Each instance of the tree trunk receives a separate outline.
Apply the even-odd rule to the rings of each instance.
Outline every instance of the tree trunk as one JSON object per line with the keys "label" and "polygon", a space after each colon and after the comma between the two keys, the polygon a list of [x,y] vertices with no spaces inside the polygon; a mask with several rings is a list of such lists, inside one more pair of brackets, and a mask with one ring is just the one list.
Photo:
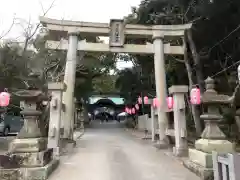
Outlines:
{"label": "tree trunk", "polygon": [[[186,38],[185,36],[183,41],[184,47],[184,61],[187,72],[189,84],[189,89],[191,90],[193,88],[193,84],[192,73],[193,72],[191,66],[189,62],[186,43]],[[202,132],[202,128],[200,118],[200,114],[199,110],[195,105],[189,104],[190,106],[190,108],[195,125],[196,133],[198,137],[200,136]]]}
{"label": "tree trunk", "polygon": [[204,78],[201,64],[199,54],[197,52],[195,44],[192,38],[192,33],[191,29],[187,30],[186,31],[187,38],[189,45],[192,55],[195,67],[196,67],[196,76],[200,90],[201,94],[204,92]]}

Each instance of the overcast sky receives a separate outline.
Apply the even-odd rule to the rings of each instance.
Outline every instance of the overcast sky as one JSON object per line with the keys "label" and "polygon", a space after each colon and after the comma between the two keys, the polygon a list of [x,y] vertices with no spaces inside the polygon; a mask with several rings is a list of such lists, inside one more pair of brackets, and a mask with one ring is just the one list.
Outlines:
{"label": "overcast sky", "polygon": [[[131,6],[137,6],[140,2],[140,0],[118,0],[120,1],[112,0],[55,0],[54,6],[47,15],[47,17],[59,19],[77,20],[81,21],[98,22],[108,22],[112,19],[120,19],[127,15],[131,12]],[[38,24],[38,17],[43,14],[43,8],[45,12],[49,8],[53,1],[51,0],[1,0],[0,13],[0,36],[6,33],[11,25],[14,17],[24,19],[27,23],[30,19],[32,24]],[[4,39],[10,38],[14,39],[22,36],[24,27],[28,24],[23,24],[23,20],[21,20],[21,23],[14,25],[14,26]],[[16,22],[20,22],[18,19]]]}

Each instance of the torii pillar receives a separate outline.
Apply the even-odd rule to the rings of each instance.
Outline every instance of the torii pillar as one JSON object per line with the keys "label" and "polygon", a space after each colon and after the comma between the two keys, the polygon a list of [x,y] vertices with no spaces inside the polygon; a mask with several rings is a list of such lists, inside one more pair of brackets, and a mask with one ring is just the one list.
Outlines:
{"label": "torii pillar", "polygon": [[78,46],[78,38],[80,33],[78,32],[68,32],[68,38],[69,36],[68,44],[68,48],[66,60],[66,65],[65,69],[64,82],[67,86],[68,87],[64,93],[63,94],[63,102],[66,106],[65,112],[63,113],[62,120],[64,131],[63,138],[66,139],[73,139],[73,133],[74,113],[74,105],[73,107],[74,99],[74,93],[76,77],[77,54]]}
{"label": "torii pillar", "polygon": [[156,94],[157,98],[160,106],[159,106],[157,110],[159,127],[159,141],[156,145],[160,148],[167,148],[169,143],[166,135],[166,131],[168,123],[167,114],[166,115],[167,109],[166,101],[167,95],[166,72],[165,70],[164,49],[164,44],[163,42],[164,38],[164,34],[160,31],[153,31],[153,37],[154,57],[154,64],[155,74]]}

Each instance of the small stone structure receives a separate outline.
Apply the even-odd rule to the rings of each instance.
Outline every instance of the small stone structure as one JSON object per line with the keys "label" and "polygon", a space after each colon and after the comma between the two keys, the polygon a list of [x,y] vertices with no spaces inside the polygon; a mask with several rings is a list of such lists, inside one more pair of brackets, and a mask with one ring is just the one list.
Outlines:
{"label": "small stone structure", "polygon": [[230,154],[231,153],[224,154],[220,154],[215,152],[214,151],[212,155],[213,157],[213,162],[214,176],[214,180],[238,180],[240,176],[240,170],[239,172],[240,162],[240,155],[236,153]]}
{"label": "small stone structure", "polygon": [[152,104],[151,107],[151,128],[152,142],[155,143],[157,143],[155,142],[159,139],[157,138],[159,129],[158,124],[158,118],[157,113],[155,109],[155,106],[154,108]]}
{"label": "small stone structure", "polygon": [[174,145],[173,151],[174,155],[179,156],[186,156],[188,153],[187,133],[186,125],[185,109],[185,107],[186,109],[184,96],[188,91],[188,86],[180,85],[176,86],[171,86],[169,89],[169,93],[173,95],[173,99],[174,105],[173,103],[174,122],[175,142],[175,147]]}
{"label": "small stone structure", "polygon": [[54,156],[59,156],[60,154],[60,133],[61,121],[62,103],[62,97],[63,91],[67,90],[66,89],[66,85],[63,83],[57,82],[55,83],[53,82],[48,84],[48,89],[51,93],[50,112],[49,128],[48,137],[48,148],[53,148]]}
{"label": "small stone structure", "polygon": [[142,115],[138,116],[138,117],[137,121],[138,119],[137,128],[138,130],[143,131],[148,130],[146,131],[151,131],[151,122],[148,117],[148,114],[146,114]]}
{"label": "small stone structure", "polygon": [[17,138],[12,141],[9,146],[9,154],[10,158],[14,159],[18,159],[18,168],[17,166],[10,168],[4,168],[0,169],[0,179],[3,180],[39,180],[45,180],[53,170],[57,167],[58,163],[58,159],[53,159],[53,149],[47,149],[47,139],[43,136],[40,123],[41,123],[40,118],[42,112],[38,109],[38,105],[41,104],[44,99],[46,99],[45,95],[43,95],[42,91],[34,90],[23,90],[25,91],[20,91],[14,94],[22,99],[24,103],[22,104],[24,108],[22,112],[24,119],[24,124],[17,137]]}
{"label": "small stone structure", "polygon": [[195,142],[195,149],[189,149],[189,160],[184,161],[184,165],[199,176],[204,180],[209,180],[213,175],[212,152],[215,151],[218,153],[230,153],[234,151],[234,145],[226,139],[225,134],[219,129],[218,122],[222,120],[223,116],[219,112],[218,106],[231,103],[231,98],[226,95],[221,95],[216,92],[214,88],[214,80],[209,77],[205,80],[206,90],[202,97],[202,102],[207,108],[207,112],[199,117],[204,120],[205,124],[205,128],[202,134],[200,139]]}

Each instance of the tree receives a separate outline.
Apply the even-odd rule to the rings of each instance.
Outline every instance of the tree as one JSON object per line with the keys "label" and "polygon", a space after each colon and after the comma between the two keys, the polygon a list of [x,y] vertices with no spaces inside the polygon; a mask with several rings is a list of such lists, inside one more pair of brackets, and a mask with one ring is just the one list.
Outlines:
{"label": "tree", "polygon": [[137,68],[130,69],[130,68],[128,69],[124,69],[118,72],[116,81],[115,86],[119,91],[125,99],[127,104],[130,104],[136,101],[137,98],[140,94],[141,85],[140,81],[140,77],[137,72],[136,69]]}
{"label": "tree", "polygon": [[[142,0],[138,8],[133,8],[131,14],[126,17],[127,23],[146,24],[174,24],[193,23],[193,27],[192,30],[187,31],[186,38],[186,47],[189,47],[190,51],[186,51],[184,61],[178,57],[167,56],[166,61],[167,78],[168,84],[185,84],[184,78],[188,76],[188,82],[191,87],[195,83],[199,85],[202,93],[203,91],[204,80],[207,76],[211,76],[237,62],[239,43],[237,39],[239,35],[239,18],[238,20],[239,13],[237,10],[240,5],[239,1],[235,0],[231,1],[216,1],[212,2],[204,1],[180,0],[181,1],[169,0],[171,1],[161,0],[157,1],[151,0]],[[228,68],[224,75],[220,77],[221,81],[228,78],[228,75],[232,68]],[[199,126],[199,119],[197,120],[197,116],[194,116],[197,131],[200,133],[201,129]],[[229,84],[218,87],[223,91],[228,91]],[[151,64],[142,66],[143,68],[147,67],[147,68],[151,67]],[[176,44],[182,45],[182,42],[171,42]],[[141,60],[141,58],[135,56],[136,60]],[[140,40],[131,40],[139,43]],[[187,70],[185,74],[181,73],[185,70]],[[137,63],[141,65],[141,61]],[[182,75],[184,75],[180,78],[177,78]]]}

